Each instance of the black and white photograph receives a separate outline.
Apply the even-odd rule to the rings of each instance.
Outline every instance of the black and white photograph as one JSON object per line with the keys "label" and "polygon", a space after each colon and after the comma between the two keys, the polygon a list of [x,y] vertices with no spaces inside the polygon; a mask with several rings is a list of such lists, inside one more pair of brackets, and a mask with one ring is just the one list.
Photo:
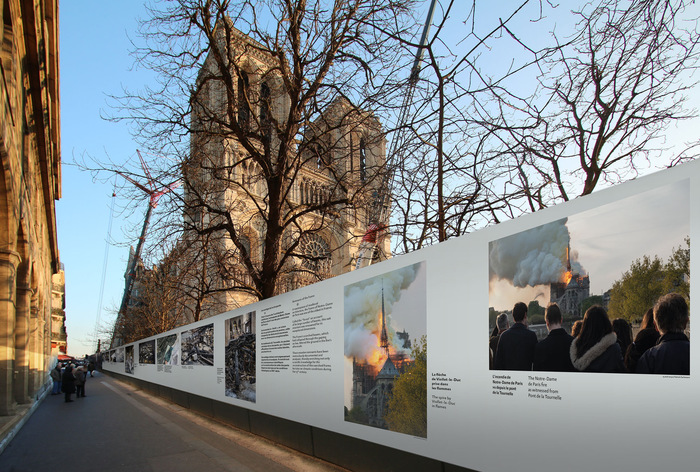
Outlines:
{"label": "black and white photograph", "polygon": [[125,347],[125,373],[130,374],[134,373],[134,345],[130,345]]}
{"label": "black and white photograph", "polygon": [[248,313],[225,320],[224,324],[225,330],[225,365],[226,371],[225,392],[226,396],[252,402],[256,402],[256,334],[255,325],[256,311]]}
{"label": "black and white photograph", "polygon": [[193,365],[214,366],[214,324],[209,324],[203,326],[185,331],[181,332],[181,341],[182,365]]}
{"label": "black and white photograph", "polygon": [[139,364],[155,364],[155,353],[156,355],[155,346],[155,340],[149,340],[151,341],[139,342]]}
{"label": "black and white photograph", "polygon": [[125,350],[124,346],[120,346],[122,347],[117,347],[115,351],[115,362],[119,363],[123,363],[125,360]]}

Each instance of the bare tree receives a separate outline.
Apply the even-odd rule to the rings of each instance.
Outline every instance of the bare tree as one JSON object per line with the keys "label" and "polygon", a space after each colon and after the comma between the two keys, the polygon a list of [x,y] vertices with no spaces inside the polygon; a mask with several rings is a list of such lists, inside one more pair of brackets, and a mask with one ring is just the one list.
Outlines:
{"label": "bare tree", "polygon": [[[381,104],[400,92],[400,86],[384,87],[402,62],[403,53],[389,36],[403,35],[415,24],[409,13],[414,1],[357,0],[342,2],[276,0],[267,2],[185,0],[151,8],[150,17],[142,25],[140,41],[134,52],[138,65],[155,71],[160,79],[156,85],[116,98],[113,119],[131,121],[144,147],[165,158],[148,161],[156,180],[166,185],[179,178],[182,187],[162,198],[149,235],[152,250],[162,248],[166,240],[174,241],[180,249],[179,283],[195,294],[188,304],[192,317],[199,318],[203,304],[213,306],[212,297],[230,308],[234,292],[247,302],[270,297],[282,291],[349,270],[354,252],[369,222],[368,209],[384,183],[384,130],[381,124]],[[111,165],[96,165],[103,170],[123,170]]]}
{"label": "bare tree", "polygon": [[578,20],[573,34],[563,41],[553,34],[555,44],[539,53],[538,66],[542,72],[536,92],[526,100],[514,100],[500,96],[512,112],[490,120],[502,136],[519,184],[527,196],[532,210],[578,195],[590,194],[602,181],[616,183],[636,176],[641,169],[660,158],[664,165],[672,165],[694,156],[690,152],[697,142],[680,151],[664,138],[672,123],[694,117],[694,111],[685,109],[684,104],[697,83],[691,73],[697,68],[699,36],[696,19],[686,13],[688,2],[676,0],[627,2],[619,0],[604,0],[571,12]]}
{"label": "bare tree", "polygon": [[[683,106],[696,83],[691,76],[697,66],[698,44],[697,21],[686,2],[676,0],[631,2],[601,0],[571,11],[564,5],[530,0],[502,6],[496,19],[483,16],[478,2],[472,2],[469,9],[456,10],[454,2],[442,2],[424,58],[410,120],[403,125],[410,130],[402,145],[402,166],[398,169],[392,196],[396,252],[406,252],[440,241],[593,191],[601,182],[616,183],[635,176],[652,165],[673,165],[692,157],[697,140],[684,149],[673,148],[677,143],[665,141],[665,133],[672,123],[695,116]],[[456,39],[454,22],[468,25]],[[564,25],[568,36],[564,39],[553,32]],[[409,48],[418,46],[409,39],[402,42]]]}
{"label": "bare tree", "polygon": [[[501,144],[489,120],[482,120],[485,109],[496,110],[498,102],[493,99],[505,89],[503,83],[537,61],[537,53],[525,45],[513,32],[513,23],[524,23],[529,28],[543,17],[543,3],[536,1],[525,1],[508,4],[501,17],[495,22],[478,14],[477,2],[472,2],[470,10],[459,9],[461,2],[443,2],[434,22],[435,27],[424,50],[423,63],[414,101],[409,104],[412,110],[409,121],[401,124],[408,131],[399,151],[401,158],[393,191],[396,251],[405,252],[461,235],[507,216],[514,199],[523,191],[500,186],[507,182],[508,160],[500,150]],[[508,49],[517,59],[509,67],[484,69],[482,63],[493,63],[496,51]],[[419,47],[409,39],[402,42],[408,48]],[[455,38],[455,23],[462,23],[459,36]]]}

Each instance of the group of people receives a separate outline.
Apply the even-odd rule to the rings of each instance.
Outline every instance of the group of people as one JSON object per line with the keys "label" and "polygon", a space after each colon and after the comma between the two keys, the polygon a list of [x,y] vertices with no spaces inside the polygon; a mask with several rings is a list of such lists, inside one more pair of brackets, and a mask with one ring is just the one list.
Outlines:
{"label": "group of people", "polygon": [[53,384],[52,395],[57,395],[64,392],[65,402],[72,402],[71,396],[75,392],[76,398],[85,397],[85,386],[88,375],[93,376],[91,365],[86,370],[86,366],[67,363],[64,365],[59,361],[50,374]]}
{"label": "group of people", "polygon": [[587,310],[582,320],[574,324],[571,335],[562,327],[562,313],[557,303],[551,303],[545,310],[545,321],[549,334],[538,343],[537,335],[527,327],[527,305],[521,302],[516,303],[513,309],[513,325],[509,326],[508,314],[502,313],[497,317],[495,329],[490,338],[489,349],[493,369],[502,370],[568,371],[605,372],[621,373],[625,372],[676,375],[689,375],[690,341],[684,333],[689,321],[689,309],[684,297],[676,293],[670,293],[659,298],[654,307],[645,313],[639,333],[632,340],[632,330],[629,324],[621,319],[611,322],[605,309],[599,305],[594,305]]}

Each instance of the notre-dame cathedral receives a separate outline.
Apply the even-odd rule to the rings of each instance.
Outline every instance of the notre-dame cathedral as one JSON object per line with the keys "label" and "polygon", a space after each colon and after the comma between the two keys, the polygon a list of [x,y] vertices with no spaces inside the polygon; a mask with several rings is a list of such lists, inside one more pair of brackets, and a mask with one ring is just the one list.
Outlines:
{"label": "notre-dame cathedral", "polygon": [[[312,99],[312,104],[324,103],[306,122],[297,121],[298,131],[292,147],[278,138],[289,122],[298,119],[284,78],[280,59],[228,23],[226,32],[216,36],[227,43],[211,49],[199,74],[192,100],[190,156],[184,167],[184,221],[185,239],[190,238],[189,249],[204,253],[202,267],[214,289],[206,304],[205,316],[211,316],[258,300],[251,272],[262,270],[263,250],[270,250],[266,240],[271,212],[280,209],[285,224],[279,246],[283,276],[274,293],[281,293],[354,269],[359,256],[376,260],[389,257],[390,241],[386,235],[368,234],[368,228],[378,228],[379,206],[387,207],[386,178],[381,176],[386,159],[385,138],[379,122],[373,115],[356,107],[342,94],[321,100]],[[272,167],[284,165],[284,182],[272,192],[268,187]],[[367,255],[361,242],[377,238]],[[228,58],[214,57],[225,50]],[[226,231],[205,231],[215,226]]]}

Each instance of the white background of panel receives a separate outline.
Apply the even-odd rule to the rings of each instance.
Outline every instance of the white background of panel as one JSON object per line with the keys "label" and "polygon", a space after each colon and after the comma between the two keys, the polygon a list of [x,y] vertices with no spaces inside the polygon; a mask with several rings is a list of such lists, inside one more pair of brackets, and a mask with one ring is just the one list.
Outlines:
{"label": "white background of panel", "polygon": [[[700,383],[696,366],[700,365],[698,350],[691,339],[691,377],[681,378],[624,374],[557,373],[556,387],[561,391],[562,401],[527,399],[527,373],[512,372],[508,375],[524,384],[512,398],[492,394],[492,372],[488,369],[487,343],[489,294],[488,275],[488,248],[491,241],[663,186],[690,179],[690,226],[691,246],[700,239],[700,162],[696,161],[633,181],[529,215],[354,272],[171,331],[179,333],[196,326],[215,323],[215,366],[172,367],[172,373],[158,372],[156,366],[136,365],[134,377],[232,404],[478,470],[488,471],[597,470],[694,470],[700,456],[696,441],[700,432],[700,411],[695,406],[700,396]],[[430,408],[431,388],[428,378],[428,437],[423,439],[343,421],[343,318],[343,290],[346,285],[426,260],[427,294],[428,376],[437,371],[463,380],[449,392],[456,406],[446,410]],[[308,295],[316,296],[314,301],[334,303],[330,335],[334,341],[329,348],[333,366],[332,372],[302,374],[261,372],[258,363],[256,404],[224,396],[224,383],[216,384],[217,369],[224,368],[224,320],[255,310],[258,354],[260,349],[260,314],[264,308],[276,305],[291,307],[292,301]],[[103,363],[103,369],[124,373],[124,364]],[[700,319],[697,302],[691,305],[691,327]],[[691,275],[700,273],[698,259],[691,259]],[[695,278],[691,277],[691,299],[697,291]],[[138,347],[135,343],[135,357],[138,362]]]}

